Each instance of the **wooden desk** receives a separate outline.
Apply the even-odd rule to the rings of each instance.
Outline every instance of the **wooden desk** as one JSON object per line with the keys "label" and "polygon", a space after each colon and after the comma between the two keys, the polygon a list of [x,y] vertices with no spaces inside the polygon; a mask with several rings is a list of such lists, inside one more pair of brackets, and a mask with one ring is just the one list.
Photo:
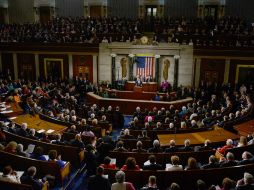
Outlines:
{"label": "wooden desk", "polygon": [[176,141],[176,145],[180,145],[182,146],[184,145],[184,141],[185,139],[189,139],[191,141],[191,145],[203,145],[205,140],[208,139],[209,139],[214,143],[224,142],[226,138],[227,139],[233,139],[231,140],[239,139],[239,135],[237,135],[228,131],[223,129],[224,128],[215,127],[214,130],[210,131],[201,132],[184,134],[164,134],[158,135],[158,138],[161,144],[161,146],[169,146],[169,142],[172,138],[173,139]]}
{"label": "wooden desk", "polygon": [[[170,105],[174,105],[175,109],[180,109],[182,106],[187,104],[188,103],[193,101],[193,99],[191,98],[187,98],[182,100],[178,100],[169,102],[157,101],[148,100],[128,99],[108,98],[104,98],[97,95],[92,92],[88,92],[90,93],[87,93],[87,99],[89,103],[98,105],[101,107],[106,107],[110,106],[114,107],[118,106],[120,107],[120,111],[125,114],[133,114],[133,113],[138,105],[143,111],[146,107],[148,110],[152,110],[156,106],[159,110],[163,107],[167,109]],[[133,96],[135,96],[139,93],[133,93]],[[123,91],[122,93],[127,93]],[[144,94],[143,92],[142,95]]]}
{"label": "wooden desk", "polygon": [[[143,82],[142,85],[143,83],[142,87],[142,91],[147,92],[156,92],[157,90],[158,84],[155,82]],[[135,86],[135,82],[133,81],[129,81],[127,82],[126,82],[125,86],[125,90],[128,91],[133,91]]]}
{"label": "wooden desk", "polygon": [[254,133],[254,120],[250,120],[250,121],[245,122],[234,126],[234,129],[238,131],[239,134],[243,136],[248,136],[246,135]]}
{"label": "wooden desk", "polygon": [[65,126],[60,125],[56,124],[46,121],[40,119],[38,115],[32,116],[29,114],[25,114],[27,115],[22,115],[16,116],[18,117],[12,120],[12,121],[20,125],[23,123],[27,123],[28,124],[28,128],[33,128],[37,131],[41,129],[44,129],[46,131],[50,129],[54,130],[55,131],[51,134],[61,133],[67,129],[67,127]]}

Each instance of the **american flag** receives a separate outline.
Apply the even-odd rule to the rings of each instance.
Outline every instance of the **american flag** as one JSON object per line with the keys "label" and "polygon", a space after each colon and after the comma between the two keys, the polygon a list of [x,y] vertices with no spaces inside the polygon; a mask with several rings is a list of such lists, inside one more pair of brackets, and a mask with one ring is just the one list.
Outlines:
{"label": "american flag", "polygon": [[150,74],[153,78],[154,72],[154,67],[155,61],[154,57],[137,57],[136,62],[137,64],[136,75],[138,75],[142,77],[146,77],[145,78],[149,76]]}

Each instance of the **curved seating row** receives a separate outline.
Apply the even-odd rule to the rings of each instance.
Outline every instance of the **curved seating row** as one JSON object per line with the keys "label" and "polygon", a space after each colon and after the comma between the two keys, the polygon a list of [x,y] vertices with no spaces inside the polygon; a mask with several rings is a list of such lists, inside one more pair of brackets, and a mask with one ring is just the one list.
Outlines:
{"label": "curved seating row", "polygon": [[[196,184],[197,179],[201,179],[206,182],[207,185],[217,184],[221,184],[222,180],[226,177],[228,177],[234,180],[243,178],[244,172],[248,172],[254,175],[254,164],[250,164],[248,165],[238,166],[225,168],[221,168],[201,170],[175,171],[125,171],[126,177],[126,181],[132,182],[138,188],[143,186],[147,184],[149,176],[153,175],[157,177],[157,184],[160,189],[165,189],[167,186],[168,188],[173,181],[181,185],[181,189],[195,190],[197,189]],[[115,181],[115,173],[119,170],[105,169],[105,173],[108,177],[112,183],[116,182]]]}

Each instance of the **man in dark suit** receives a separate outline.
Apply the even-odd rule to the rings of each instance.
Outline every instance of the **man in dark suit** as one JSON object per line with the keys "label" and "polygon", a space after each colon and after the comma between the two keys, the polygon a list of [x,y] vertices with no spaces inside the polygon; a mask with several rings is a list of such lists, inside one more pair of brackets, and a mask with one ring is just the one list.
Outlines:
{"label": "man in dark suit", "polygon": [[25,137],[29,137],[29,134],[27,130],[27,123],[22,123],[21,126],[21,128],[17,130],[17,135]]}
{"label": "man in dark suit", "polygon": [[88,183],[88,190],[99,190],[97,189],[104,190],[110,190],[111,188],[111,184],[110,186],[109,180],[104,177],[103,178],[104,171],[103,167],[98,167],[96,173],[96,175],[94,175],[90,177],[89,176]]}
{"label": "man in dark suit", "polygon": [[190,141],[191,140],[187,139],[184,141],[184,145],[185,145],[181,150],[181,151],[185,152],[189,152],[194,150],[192,149],[194,148],[190,147]]}
{"label": "man in dark suit", "polygon": [[205,140],[204,145],[204,146],[201,147],[197,150],[200,151],[211,150],[214,148],[211,146],[211,142],[209,139]]}
{"label": "man in dark suit", "polygon": [[234,156],[234,154],[230,152],[229,151],[226,155],[226,161],[222,162],[220,165],[220,167],[232,167],[237,165],[237,161],[235,161]]}
{"label": "man in dark suit", "polygon": [[238,162],[238,165],[244,165],[254,163],[254,162],[253,158],[254,159],[253,155],[249,152],[248,151],[244,151],[242,154],[242,160]]}
{"label": "man in dark suit", "polygon": [[244,178],[238,181],[237,183],[236,190],[253,190],[254,188],[254,180],[253,175],[252,175],[249,173],[245,172],[244,174]]}
{"label": "man in dark suit", "polygon": [[170,141],[169,145],[170,143],[170,147],[165,149],[165,153],[169,153],[176,152],[178,151],[177,147],[175,145],[175,140],[170,140]]}
{"label": "man in dark suit", "polygon": [[43,186],[43,182],[40,180],[35,179],[35,176],[37,171],[36,167],[32,166],[27,169],[27,173],[26,171],[21,177],[21,179],[20,179],[22,184],[32,185],[30,186],[32,186],[34,190],[41,190]]}
{"label": "man in dark suit", "polygon": [[161,165],[156,163],[156,159],[155,155],[150,155],[148,159],[150,163],[151,164],[145,165],[145,163],[143,169],[146,170],[162,170],[163,169]]}
{"label": "man in dark suit", "polygon": [[219,163],[217,161],[216,157],[213,155],[212,154],[209,158],[209,163],[202,166],[201,168],[204,169],[216,168],[220,167]]}
{"label": "man in dark suit", "polygon": [[115,112],[113,114],[113,124],[112,122],[114,130],[115,128],[119,128],[122,129],[124,125],[124,117],[122,113],[121,114],[120,109],[117,105]]}

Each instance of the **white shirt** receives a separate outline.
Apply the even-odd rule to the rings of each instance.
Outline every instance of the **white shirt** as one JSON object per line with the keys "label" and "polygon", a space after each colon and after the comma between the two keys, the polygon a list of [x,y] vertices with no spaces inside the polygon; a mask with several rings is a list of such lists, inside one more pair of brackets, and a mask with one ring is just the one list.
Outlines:
{"label": "white shirt", "polygon": [[15,175],[1,175],[0,178],[1,181],[3,181],[15,183],[21,183],[19,177]]}

